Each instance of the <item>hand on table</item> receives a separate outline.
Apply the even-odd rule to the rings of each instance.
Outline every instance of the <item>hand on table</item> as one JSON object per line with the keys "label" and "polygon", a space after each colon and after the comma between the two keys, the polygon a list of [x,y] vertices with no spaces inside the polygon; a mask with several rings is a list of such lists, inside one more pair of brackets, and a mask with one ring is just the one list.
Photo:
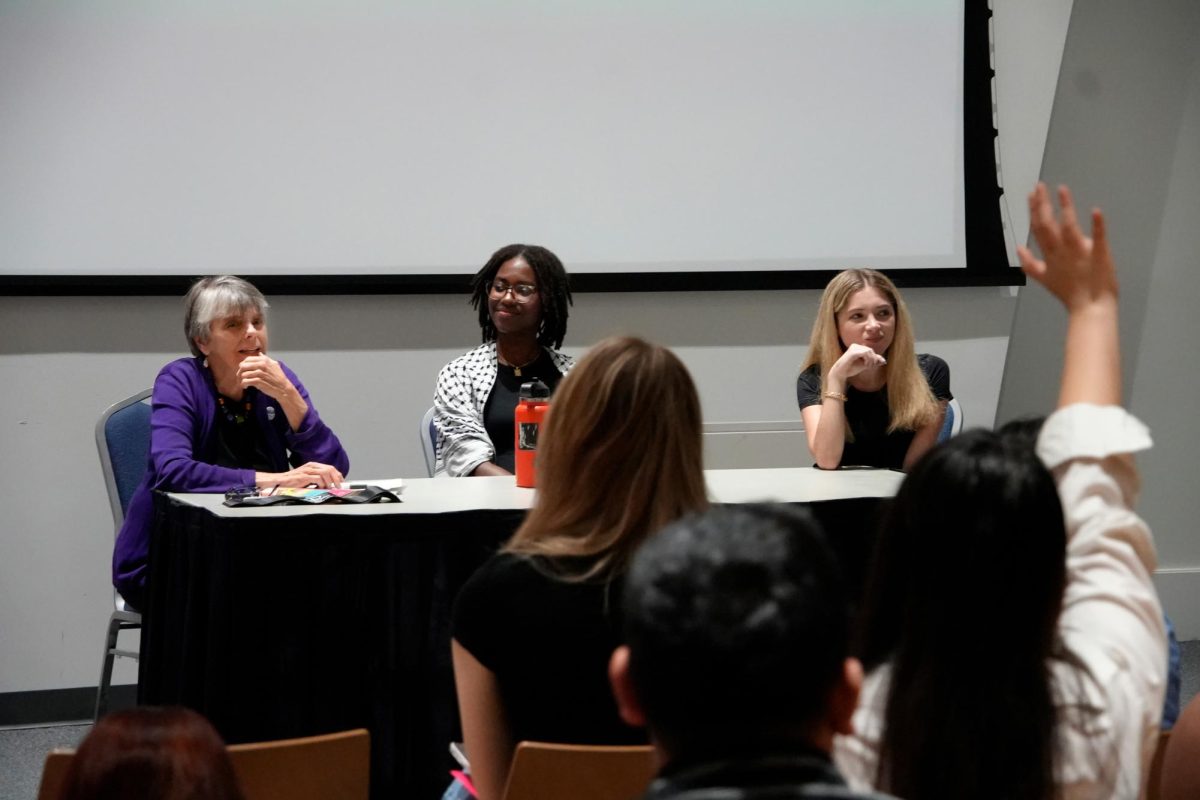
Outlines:
{"label": "hand on table", "polygon": [[260,488],[272,488],[276,487],[291,488],[301,488],[311,486],[324,489],[340,486],[344,481],[344,477],[340,471],[332,466],[316,462],[309,462],[287,472],[281,473],[257,473],[256,481]]}

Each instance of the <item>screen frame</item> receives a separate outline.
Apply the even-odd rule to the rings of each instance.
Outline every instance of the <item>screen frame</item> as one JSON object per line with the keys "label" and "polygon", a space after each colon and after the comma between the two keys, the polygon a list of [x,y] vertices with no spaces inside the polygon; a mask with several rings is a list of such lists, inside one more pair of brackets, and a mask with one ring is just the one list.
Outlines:
{"label": "screen frame", "polygon": [[[963,149],[966,267],[889,270],[889,277],[900,287],[1024,286],[1024,272],[1009,263],[1001,210],[1004,191],[1000,185],[996,157],[997,130],[994,117],[994,75],[991,38],[992,13],[987,0],[964,0]],[[837,272],[833,270],[784,270],[780,271],[747,271],[574,273],[571,277],[572,291],[590,293],[822,289]],[[460,294],[469,291],[470,274],[353,274],[265,275],[245,274],[263,293],[277,295]],[[186,292],[196,275],[0,275],[0,296],[180,296]]]}

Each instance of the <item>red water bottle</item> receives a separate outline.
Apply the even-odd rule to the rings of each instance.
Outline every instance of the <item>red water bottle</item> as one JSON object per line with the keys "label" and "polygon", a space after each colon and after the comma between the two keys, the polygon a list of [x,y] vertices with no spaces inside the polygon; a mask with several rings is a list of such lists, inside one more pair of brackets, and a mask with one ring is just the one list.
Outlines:
{"label": "red water bottle", "polygon": [[542,381],[536,380],[522,384],[520,391],[519,402],[514,413],[515,441],[515,464],[516,486],[532,488],[536,485],[536,452],[540,429],[549,408],[549,389]]}

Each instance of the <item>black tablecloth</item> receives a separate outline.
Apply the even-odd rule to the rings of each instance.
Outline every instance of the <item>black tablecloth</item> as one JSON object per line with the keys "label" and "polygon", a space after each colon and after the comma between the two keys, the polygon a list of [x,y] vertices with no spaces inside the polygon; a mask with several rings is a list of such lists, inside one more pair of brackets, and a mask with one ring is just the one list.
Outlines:
{"label": "black tablecloth", "polygon": [[[139,702],[150,704],[183,704],[205,713],[229,743],[296,737],[359,727],[370,729],[372,797],[438,798],[448,782],[448,741],[460,739],[449,649],[451,603],[462,583],[517,527],[525,512],[492,510],[430,514],[351,516],[323,513],[292,517],[239,516],[219,517],[202,508],[157,495],[141,646]],[[809,506],[826,527],[854,588],[861,584],[880,500],[864,499],[816,503]]]}

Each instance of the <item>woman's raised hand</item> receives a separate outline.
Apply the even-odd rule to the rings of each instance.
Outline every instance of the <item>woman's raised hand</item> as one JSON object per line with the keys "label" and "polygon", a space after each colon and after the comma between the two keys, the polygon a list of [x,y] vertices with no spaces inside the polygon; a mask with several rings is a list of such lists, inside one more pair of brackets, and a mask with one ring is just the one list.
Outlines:
{"label": "woman's raised hand", "polygon": [[1069,313],[1059,400],[1059,407],[1080,403],[1119,406],[1121,399],[1120,351],[1118,337],[1118,287],[1102,214],[1097,210],[1092,210],[1092,238],[1086,237],[1080,229],[1070,191],[1064,185],[1057,190],[1061,212],[1057,219],[1045,184],[1039,183],[1029,198],[1032,230],[1045,260],[1039,260],[1025,247],[1018,248],[1023,270],[1058,298]]}
{"label": "woman's raised hand", "polygon": [[1092,210],[1092,237],[1086,236],[1080,227],[1070,191],[1064,185],[1058,188],[1058,197],[1061,213],[1057,219],[1045,183],[1039,183],[1029,197],[1031,229],[1045,260],[1037,259],[1028,248],[1019,245],[1018,250],[1022,268],[1027,275],[1043,285],[1071,311],[1080,309],[1098,301],[1115,301],[1119,289],[1108,243],[1103,215],[1097,208]]}
{"label": "woman's raised hand", "polygon": [[244,358],[238,368],[237,375],[243,388],[254,387],[266,395],[276,400],[282,408],[292,430],[299,430],[308,410],[308,404],[285,373],[279,362],[265,355],[258,355]]}
{"label": "woman's raised hand", "polygon": [[872,367],[884,366],[887,362],[884,357],[865,345],[855,343],[850,345],[829,370],[831,377],[844,381]]}
{"label": "woman's raised hand", "polygon": [[255,355],[244,358],[237,368],[237,374],[243,388],[254,387],[265,394],[281,402],[296,391],[294,386],[277,361],[265,355]]}

